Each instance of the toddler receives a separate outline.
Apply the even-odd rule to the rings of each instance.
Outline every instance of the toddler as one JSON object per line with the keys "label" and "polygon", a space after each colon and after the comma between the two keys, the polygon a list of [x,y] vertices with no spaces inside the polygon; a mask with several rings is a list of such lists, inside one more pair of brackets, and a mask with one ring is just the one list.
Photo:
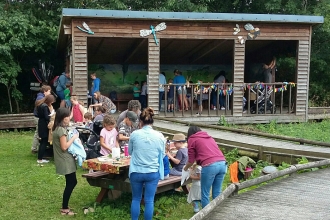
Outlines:
{"label": "toddler", "polygon": [[84,114],[85,126],[86,128],[93,129],[93,127],[92,114],[89,112],[88,112]]}
{"label": "toddler", "polygon": [[195,213],[199,212],[199,205],[201,198],[201,190],[200,179],[201,171],[202,167],[196,164],[195,163],[191,171],[190,172],[190,177],[192,180],[192,184],[187,198],[187,202],[193,204],[194,210]]}
{"label": "toddler", "polygon": [[[174,87],[173,85],[169,85],[168,87],[167,100],[168,105],[167,108],[167,112],[173,112],[174,108]],[[172,84],[173,82],[173,80],[171,79],[169,79],[169,84]]]}
{"label": "toddler", "polygon": [[112,148],[117,147],[118,147],[118,142],[116,136],[117,138],[118,133],[116,129],[116,121],[113,116],[107,115],[103,117],[103,128],[101,131],[100,136],[100,140],[101,148],[100,153],[105,156],[110,155],[108,154],[112,153]]}
{"label": "toddler", "polygon": [[173,135],[173,139],[174,145],[177,150],[177,152],[175,156],[174,156],[169,152],[166,153],[169,159],[172,166],[171,170],[170,171],[170,175],[181,176],[182,174],[182,170],[188,159],[188,150],[186,146],[187,145],[186,142],[184,134],[180,133]]}

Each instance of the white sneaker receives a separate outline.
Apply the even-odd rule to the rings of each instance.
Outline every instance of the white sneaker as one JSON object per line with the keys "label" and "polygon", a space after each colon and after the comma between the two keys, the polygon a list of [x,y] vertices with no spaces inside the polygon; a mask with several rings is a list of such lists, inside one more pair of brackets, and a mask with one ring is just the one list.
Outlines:
{"label": "white sneaker", "polygon": [[244,109],[243,113],[247,113],[246,109],[245,111]]}
{"label": "white sneaker", "polygon": [[215,108],[214,106],[213,110],[217,110],[216,106]]}
{"label": "white sneaker", "polygon": [[49,163],[49,160],[41,159],[43,160],[37,160],[37,163],[41,164],[44,163]]}
{"label": "white sneaker", "polygon": [[196,115],[199,116],[202,114],[198,112],[197,111]]}
{"label": "white sneaker", "polygon": [[221,107],[221,110],[225,110],[225,107]]}

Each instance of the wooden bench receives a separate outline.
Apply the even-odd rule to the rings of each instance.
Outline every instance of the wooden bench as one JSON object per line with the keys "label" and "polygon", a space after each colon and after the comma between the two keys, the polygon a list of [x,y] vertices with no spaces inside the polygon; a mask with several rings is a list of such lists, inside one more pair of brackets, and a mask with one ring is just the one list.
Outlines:
{"label": "wooden bench", "polygon": [[133,95],[132,94],[124,93],[119,93],[121,94],[117,94],[117,98],[116,100],[112,100],[112,102],[116,105],[117,109],[117,111],[125,111],[127,108],[127,103],[131,100],[133,99]]}
{"label": "wooden bench", "polygon": [[[88,182],[91,186],[100,187],[101,189],[99,194],[96,199],[96,203],[97,202],[101,203],[103,199],[107,194],[110,199],[114,199],[118,198],[121,194],[121,192],[131,192],[131,187],[128,178],[124,179],[116,179],[116,175],[101,171],[95,171],[97,172],[87,173],[82,175]],[[158,184],[156,193],[159,193],[175,189],[181,186],[181,176],[170,176],[168,179],[160,180]],[[183,190],[187,195],[188,191],[186,185],[192,181],[190,179],[184,183],[182,187]]]}

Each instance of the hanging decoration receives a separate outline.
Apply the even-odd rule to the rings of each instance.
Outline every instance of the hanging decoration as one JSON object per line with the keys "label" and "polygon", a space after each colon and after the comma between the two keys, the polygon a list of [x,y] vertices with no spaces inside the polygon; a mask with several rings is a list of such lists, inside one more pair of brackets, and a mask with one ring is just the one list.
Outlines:
{"label": "hanging decoration", "polygon": [[[213,84],[207,87],[206,86],[202,86],[200,82],[195,83],[197,84],[195,88],[197,91],[201,87],[203,91],[203,93],[207,93],[211,90],[213,89],[216,91],[218,91],[218,94],[223,95],[232,95],[233,91],[234,92],[234,87],[233,85],[227,86],[228,87],[224,89],[222,88],[218,88],[218,86],[217,84]],[[269,90],[273,87],[272,86],[266,85],[263,83],[256,84],[254,83],[252,84],[243,84],[242,86],[238,86],[238,89],[235,89],[235,90],[242,91],[253,89],[257,89],[261,90],[267,88],[267,90]],[[283,82],[283,84],[282,86],[278,88],[274,88],[274,92],[282,92],[287,91],[289,85],[293,87],[295,87],[296,84],[292,82]]]}
{"label": "hanging decoration", "polygon": [[94,35],[94,33],[84,21],[82,24],[82,26],[85,28],[83,28],[79,26],[77,26],[78,29],[89,34]]}
{"label": "hanging decoration", "polygon": [[151,34],[153,34],[153,35],[156,45],[158,45],[158,42],[156,36],[156,32],[160,31],[165,30],[167,26],[166,26],[165,22],[163,22],[159,24],[155,27],[155,29],[153,25],[150,26],[150,30],[144,30],[146,29],[140,30],[140,35],[141,37],[145,37]]}
{"label": "hanging decoration", "polygon": [[[244,25],[244,28],[247,32],[248,30],[247,37],[245,38],[242,36],[238,36],[238,43],[243,44],[244,44],[246,40],[253,40],[257,38],[260,34],[260,30],[259,28],[255,28],[252,24],[248,23]],[[234,29],[233,35],[236,35],[241,32],[241,29],[240,29],[238,24],[236,24],[236,27],[232,29]]]}

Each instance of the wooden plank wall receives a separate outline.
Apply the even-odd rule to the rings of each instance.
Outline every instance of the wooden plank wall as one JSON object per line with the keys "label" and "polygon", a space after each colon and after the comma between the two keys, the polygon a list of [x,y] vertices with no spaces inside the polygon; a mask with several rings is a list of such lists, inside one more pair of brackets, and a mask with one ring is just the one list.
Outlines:
{"label": "wooden plank wall", "polygon": [[[87,80],[88,76],[87,71],[87,37],[112,37],[135,38],[141,38],[138,32],[142,29],[149,29],[150,25],[157,26],[161,21],[155,20],[132,20],[110,19],[89,19],[73,19],[71,26],[72,30],[73,66],[73,73],[74,92],[85,99],[87,90]],[[220,39],[235,40],[234,53],[234,81],[235,85],[244,83],[244,68],[245,46],[238,44],[237,37],[242,36],[246,38],[247,32],[244,28],[245,22],[218,22],[178,21],[166,21],[167,29],[156,33],[160,42],[163,39]],[[301,115],[306,114],[308,90],[309,54],[310,24],[266,23],[251,22],[254,27],[260,28],[261,33],[256,40],[295,40],[299,41],[297,69],[298,76],[297,81],[298,85],[297,90],[298,94],[296,102],[296,114]],[[158,100],[158,89],[155,88],[158,84],[159,62],[159,47],[154,44],[153,36],[149,34],[149,48],[148,53],[150,59],[148,65],[150,79],[148,79],[149,93],[149,105],[158,110]],[[237,116],[242,116],[241,110],[242,104],[242,93],[236,89],[234,95],[233,110],[233,114]],[[77,25],[81,26],[84,20],[95,33],[94,35],[89,35],[77,29]],[[236,24],[240,24],[241,32],[233,36],[233,29]]]}
{"label": "wooden plank wall", "polygon": [[237,41],[235,41],[234,46],[234,60],[233,69],[234,73],[233,78],[234,87],[234,91],[232,95],[233,97],[233,105],[232,112],[233,116],[242,116],[242,103],[243,95],[244,95],[240,85],[243,85],[244,81],[244,75],[245,55],[245,44],[241,44]]}
{"label": "wooden plank wall", "polygon": [[159,114],[159,83],[160,63],[160,39],[158,42],[158,46],[156,45],[154,39],[149,37],[148,42],[148,83],[147,81],[148,89],[148,106],[153,108],[155,110],[155,114]]}
{"label": "wooden plank wall", "polygon": [[73,73],[70,75],[72,75],[73,87],[73,94],[77,95],[79,99],[79,100],[84,102],[85,107],[87,107],[87,101],[88,79],[88,67],[87,62],[88,64],[87,55],[87,36],[88,35],[84,34],[76,28],[77,25],[81,25],[81,23],[77,23],[77,22],[73,20],[72,23],[72,59],[73,57],[72,64],[72,69]]}

